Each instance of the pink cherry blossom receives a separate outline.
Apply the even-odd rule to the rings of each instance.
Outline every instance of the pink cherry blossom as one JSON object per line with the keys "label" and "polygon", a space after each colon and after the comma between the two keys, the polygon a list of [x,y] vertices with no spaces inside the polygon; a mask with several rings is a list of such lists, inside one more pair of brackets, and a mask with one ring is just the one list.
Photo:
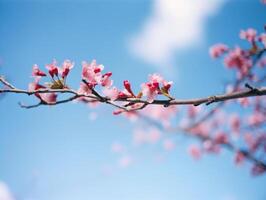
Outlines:
{"label": "pink cherry blossom", "polygon": [[158,93],[159,89],[159,83],[144,83],[146,84],[142,84],[142,92],[144,96],[147,96],[147,102],[152,103],[156,97]]}
{"label": "pink cherry blossom", "polygon": [[190,147],[189,145],[188,152],[195,160],[196,160],[200,159],[202,154],[200,148],[199,147],[195,145],[191,145]]}
{"label": "pink cherry blossom", "polygon": [[82,82],[81,81],[80,86],[78,90],[78,94],[84,95],[88,95],[92,93],[91,88],[88,87],[88,85]]}
{"label": "pink cherry blossom", "polygon": [[244,54],[246,54],[241,48],[237,47],[236,48],[228,53],[224,60],[225,65],[229,68],[236,68],[240,74],[242,76],[246,75],[248,71],[248,70],[252,65],[252,60],[248,57]]}
{"label": "pink cherry blossom", "polygon": [[161,134],[159,130],[155,128],[152,128],[148,131],[147,136],[147,142],[154,144],[158,142],[160,140],[161,136]]}
{"label": "pink cherry blossom", "polygon": [[220,146],[214,143],[213,141],[209,140],[205,140],[203,143],[203,148],[206,152],[210,153],[214,153],[216,154],[220,153]]}
{"label": "pink cherry blossom", "polygon": [[43,101],[44,101],[49,104],[53,104],[56,103],[57,95],[56,93],[42,93],[44,94],[40,94]]}
{"label": "pink cherry blossom", "polygon": [[52,78],[55,76],[58,76],[59,68],[57,65],[57,63],[55,59],[51,64],[46,65],[46,69],[47,68],[49,73]]}
{"label": "pink cherry blossom", "polygon": [[243,39],[244,39],[252,43],[253,42],[255,41],[257,35],[257,31],[255,29],[251,28],[250,28],[246,30],[241,30],[240,33],[240,38]]}
{"label": "pink cherry blossom", "polygon": [[101,84],[102,75],[101,72],[103,71],[104,67],[103,65],[98,65],[96,62],[96,60],[94,60],[90,63],[85,62],[82,62],[82,79],[86,80],[91,86],[91,87],[95,87],[97,84]]}
{"label": "pink cherry blossom", "polygon": [[231,129],[235,132],[239,132],[240,126],[240,119],[238,115],[237,114],[233,114],[233,116],[232,114],[229,120],[231,121],[229,121],[230,123]]}
{"label": "pink cherry blossom", "polygon": [[134,97],[135,97],[135,96],[131,88],[131,85],[129,81],[127,80],[126,80],[123,82],[125,89],[128,93],[129,94]]}
{"label": "pink cherry blossom", "polygon": [[224,144],[228,143],[228,137],[226,133],[222,132],[219,132],[215,135],[214,140],[217,144]]}
{"label": "pink cherry blossom", "polygon": [[106,73],[103,75],[102,74],[101,84],[103,87],[107,87],[108,88],[112,86],[113,82],[114,81],[109,78],[112,76],[112,72],[108,72]]}
{"label": "pink cherry blossom", "polygon": [[106,97],[110,98],[111,101],[114,101],[119,98],[120,91],[115,87],[111,87],[113,88],[105,88],[103,89],[103,93]]}
{"label": "pink cherry blossom", "polygon": [[255,112],[250,116],[249,115],[248,122],[249,124],[253,126],[260,125],[258,124],[262,123],[266,121],[266,119],[265,115],[257,111]]}
{"label": "pink cherry blossom", "polygon": [[213,46],[209,49],[209,53],[212,58],[217,58],[219,57],[229,50],[228,46],[224,44],[217,44]]}
{"label": "pink cherry blossom", "polygon": [[32,74],[32,76],[36,77],[40,77],[45,76],[47,75],[42,71],[39,69],[38,65],[34,64],[36,65],[33,65]]}
{"label": "pink cherry blossom", "polygon": [[59,72],[61,75],[64,80],[67,76],[71,68],[72,69],[74,67],[74,63],[69,60],[65,60],[62,65],[62,68],[59,68]]}

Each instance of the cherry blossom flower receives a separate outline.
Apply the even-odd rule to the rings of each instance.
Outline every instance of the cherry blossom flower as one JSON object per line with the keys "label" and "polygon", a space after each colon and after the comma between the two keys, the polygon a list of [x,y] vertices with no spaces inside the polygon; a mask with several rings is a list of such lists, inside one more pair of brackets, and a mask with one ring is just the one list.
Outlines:
{"label": "cherry blossom flower", "polygon": [[111,87],[113,88],[105,88],[103,89],[103,93],[106,97],[110,98],[111,101],[114,101],[119,98],[120,91],[115,87]]}
{"label": "cherry blossom flower", "polygon": [[74,67],[74,63],[69,60],[65,60],[62,65],[62,68],[59,68],[59,73],[60,73],[62,78],[65,79],[69,73],[70,69],[72,69]]}
{"label": "cherry blossom flower", "polygon": [[91,88],[88,87],[88,85],[82,82],[81,81],[80,86],[78,90],[78,94],[87,95],[91,94],[92,93]]}
{"label": "cherry blossom flower", "polygon": [[53,104],[56,103],[57,95],[56,93],[42,93],[44,94],[40,94],[43,101],[44,101],[49,104]]}
{"label": "cherry blossom flower", "polygon": [[235,132],[239,132],[240,128],[240,119],[238,115],[237,114],[233,114],[233,116],[232,114],[229,120],[231,121],[229,121],[230,123],[231,129]]}
{"label": "cherry blossom flower", "polygon": [[[154,101],[154,100],[158,94],[163,94],[168,96],[168,92],[172,84],[172,82],[168,82],[163,79],[159,74],[152,74],[148,76],[149,82],[145,83],[144,82],[141,86],[142,91],[141,89],[142,95],[147,97],[147,101],[150,103]],[[162,84],[163,85],[162,90],[160,88],[160,84]]]}
{"label": "cherry blossom flower", "polygon": [[212,58],[217,58],[219,57],[229,50],[228,46],[224,44],[217,44],[213,46],[209,49],[209,53]]}
{"label": "cherry blossom flower", "polygon": [[228,137],[226,133],[222,132],[219,132],[215,135],[214,140],[217,144],[224,144],[228,143]]}
{"label": "cherry blossom flower", "polygon": [[39,77],[46,76],[45,72],[41,71],[38,66],[39,65],[34,64],[36,65],[33,65],[32,72],[32,76],[35,77]]}
{"label": "cherry blossom flower", "polygon": [[49,73],[52,78],[55,76],[58,76],[59,68],[57,65],[57,63],[55,59],[51,64],[46,65],[46,69],[47,68]]}
{"label": "cherry blossom flower", "polygon": [[127,80],[126,79],[123,83],[126,90],[131,96],[135,97],[135,96],[131,88],[131,85],[129,81]]}
{"label": "cherry blossom flower", "polygon": [[103,71],[104,67],[103,65],[98,65],[96,62],[96,60],[94,60],[90,63],[85,62],[82,62],[82,79],[86,80],[91,87],[95,87],[97,84],[101,84],[102,75],[101,72]]}
{"label": "cherry blossom flower", "polygon": [[241,48],[237,47],[236,48],[228,53],[224,60],[225,65],[229,68],[236,68],[240,74],[242,76],[246,75],[248,71],[248,70],[252,65],[252,60],[248,57],[244,54],[246,54]]}
{"label": "cherry blossom flower", "polygon": [[213,153],[217,154],[220,153],[220,146],[214,143],[213,141],[209,140],[205,140],[203,143],[203,147],[205,151],[209,153]]}
{"label": "cherry blossom flower", "polygon": [[109,78],[112,76],[112,72],[108,72],[106,73],[103,75],[102,74],[101,84],[103,87],[107,87],[108,88],[112,86],[113,82],[114,81]]}
{"label": "cherry blossom flower", "polygon": [[[35,82],[30,83],[28,87],[28,89],[30,92],[41,89],[45,89],[46,87],[40,84],[39,83],[39,82],[35,80]],[[42,100],[40,93],[35,93],[34,95],[38,98]]]}
{"label": "cherry blossom flower", "polygon": [[255,30],[256,29],[250,28],[246,30],[241,30],[240,33],[240,38],[243,39],[244,39],[252,43],[256,41],[255,40],[257,35],[257,31]]}
{"label": "cherry blossom flower", "polygon": [[248,122],[249,124],[253,126],[260,125],[258,124],[262,123],[266,121],[266,119],[265,115],[264,115],[261,113],[257,111],[255,111],[250,117],[249,115]]}

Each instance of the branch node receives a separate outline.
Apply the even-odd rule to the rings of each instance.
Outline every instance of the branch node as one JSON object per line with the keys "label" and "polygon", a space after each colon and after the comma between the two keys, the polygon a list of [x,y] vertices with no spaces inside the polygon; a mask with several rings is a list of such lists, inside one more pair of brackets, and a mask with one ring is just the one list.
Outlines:
{"label": "branch node", "polygon": [[257,95],[263,95],[263,94],[258,88],[254,87],[247,83],[245,83],[245,87],[249,89],[250,89],[251,94],[252,93],[255,93]]}
{"label": "branch node", "polygon": [[211,96],[208,98],[208,102],[207,100],[206,105],[211,105],[209,104],[213,103],[217,101],[217,97],[215,96]]}

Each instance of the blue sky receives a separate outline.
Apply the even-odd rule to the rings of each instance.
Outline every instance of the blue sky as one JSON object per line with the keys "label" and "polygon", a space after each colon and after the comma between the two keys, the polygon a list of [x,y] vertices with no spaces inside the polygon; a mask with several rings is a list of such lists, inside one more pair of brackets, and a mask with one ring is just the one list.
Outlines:
{"label": "blue sky", "polygon": [[[10,94],[1,100],[0,105],[1,116],[0,137],[0,180],[6,183],[16,198],[20,200],[70,200],[74,199],[83,200],[91,199],[160,200],[180,199],[195,200],[250,200],[262,200],[266,198],[265,186],[266,182],[266,175],[255,178],[250,176],[248,165],[238,168],[233,165],[231,153],[226,152],[219,156],[207,156],[197,163],[187,155],[184,144],[179,144],[175,151],[168,155],[165,163],[159,164],[153,161],[154,152],[160,151],[158,146],[135,150],[134,154],[141,157],[141,161],[125,169],[116,168],[117,156],[110,151],[110,145],[117,140],[126,144],[130,144],[133,125],[121,116],[113,117],[111,108],[104,106],[94,109],[81,104],[67,104],[54,107],[41,107],[36,109],[26,110],[20,108],[17,102],[34,103],[31,97]],[[171,56],[152,62],[143,55],[136,54],[132,48],[132,38],[140,36],[147,21],[153,19],[154,0],[100,1],[0,1],[0,56],[1,60],[0,73],[4,75],[18,87],[26,88],[30,81],[31,67],[36,63],[43,67],[55,58],[60,62],[68,58],[76,63],[68,83],[77,89],[80,78],[81,61],[95,59],[104,64],[107,71],[112,71],[116,86],[121,87],[123,79],[129,79],[137,89],[146,79],[148,74],[158,71],[174,81],[173,94],[177,97],[187,98],[215,94],[222,91],[224,81],[232,79],[232,74],[225,69],[220,62],[210,59],[208,53],[209,46],[221,41],[231,45],[242,43],[238,38],[239,30],[253,27],[262,31],[266,16],[265,7],[258,0],[238,0],[219,3],[212,13],[206,15],[202,22],[202,33],[195,40],[192,45],[171,47]],[[113,172],[109,177],[102,173],[102,168],[112,166]],[[97,120],[93,121],[89,119],[90,113],[98,112]],[[164,46],[169,43],[157,43]]]}

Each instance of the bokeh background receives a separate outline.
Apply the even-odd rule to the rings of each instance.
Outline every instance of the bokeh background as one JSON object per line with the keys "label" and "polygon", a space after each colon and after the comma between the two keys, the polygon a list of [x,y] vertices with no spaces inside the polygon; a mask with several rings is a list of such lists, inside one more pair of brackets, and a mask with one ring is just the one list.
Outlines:
{"label": "bokeh background", "polygon": [[[266,7],[258,0],[198,0],[91,0],[85,1],[42,0],[38,1],[10,0],[0,0],[0,73],[5,75],[12,83],[21,88],[27,88],[30,80],[32,65],[36,63],[42,68],[56,58],[60,64],[65,58],[75,61],[75,66],[67,81],[75,89],[79,84],[82,61],[96,59],[100,63],[104,64],[107,71],[112,71],[116,86],[121,87],[124,79],[130,80],[136,89],[146,80],[148,74],[158,72],[175,82],[172,91],[175,97],[189,98],[219,93],[223,90],[225,81],[232,79],[232,74],[224,68],[221,62],[210,59],[208,54],[209,46],[220,41],[232,45],[245,43],[239,40],[239,30],[252,27],[262,32],[266,17]],[[122,116],[112,116],[112,108],[104,105],[94,108],[81,104],[71,103],[54,107],[41,107],[29,110],[21,109],[18,105],[19,101],[30,104],[36,102],[33,98],[10,94],[1,97],[0,106],[0,192],[2,196],[9,191],[16,200],[85,200],[90,199],[101,200],[134,199],[155,200],[184,199],[189,200],[262,200],[266,199],[266,176],[252,177],[247,166],[236,167],[233,162],[233,155],[226,151],[218,156],[207,155],[201,160],[196,162],[186,153],[186,142],[177,144],[176,149],[170,153],[164,152],[160,144],[139,148],[135,148],[131,143],[133,124]],[[118,140],[129,149],[122,155],[116,155],[111,150],[111,145]],[[161,154],[164,159],[160,162],[155,158]],[[4,198],[0,200],[9,200],[12,198]]]}

